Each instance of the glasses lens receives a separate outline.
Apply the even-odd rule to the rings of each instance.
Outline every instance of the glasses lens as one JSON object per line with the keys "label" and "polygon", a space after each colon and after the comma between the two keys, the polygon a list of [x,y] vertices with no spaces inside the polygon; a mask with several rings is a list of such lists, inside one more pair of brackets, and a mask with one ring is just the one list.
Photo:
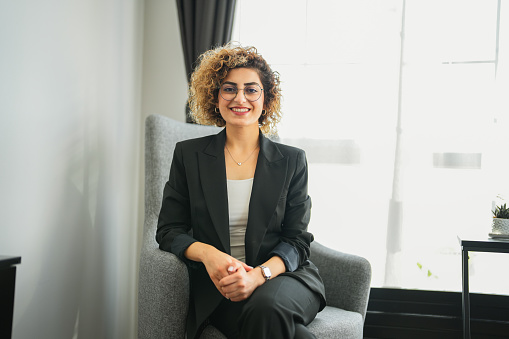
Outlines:
{"label": "glasses lens", "polygon": [[224,100],[225,100],[229,101],[234,99],[237,93],[237,88],[234,86],[230,84],[225,84],[221,86],[221,88],[220,93]]}
{"label": "glasses lens", "polygon": [[251,101],[255,101],[259,99],[261,95],[262,91],[259,85],[249,85],[244,88],[244,93],[247,100]]}

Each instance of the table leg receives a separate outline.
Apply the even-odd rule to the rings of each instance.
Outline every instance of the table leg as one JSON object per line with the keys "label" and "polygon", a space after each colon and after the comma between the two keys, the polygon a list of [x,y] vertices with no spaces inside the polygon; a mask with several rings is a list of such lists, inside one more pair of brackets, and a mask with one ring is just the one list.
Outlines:
{"label": "table leg", "polygon": [[0,269],[0,338],[11,338],[12,332],[13,312],[15,287],[16,267],[13,266],[6,269]]}
{"label": "table leg", "polygon": [[462,271],[463,275],[462,280],[462,290],[463,324],[463,337],[466,339],[470,339],[470,315],[469,292],[469,281],[468,260],[469,258],[468,254],[468,250],[462,249]]}

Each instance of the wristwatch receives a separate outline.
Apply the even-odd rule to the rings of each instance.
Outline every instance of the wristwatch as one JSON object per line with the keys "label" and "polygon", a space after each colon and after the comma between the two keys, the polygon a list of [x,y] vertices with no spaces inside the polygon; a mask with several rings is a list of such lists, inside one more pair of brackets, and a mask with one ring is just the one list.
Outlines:
{"label": "wristwatch", "polygon": [[269,268],[262,265],[257,266],[261,268],[261,270],[262,274],[266,281],[270,280],[271,276],[272,276],[271,272]]}

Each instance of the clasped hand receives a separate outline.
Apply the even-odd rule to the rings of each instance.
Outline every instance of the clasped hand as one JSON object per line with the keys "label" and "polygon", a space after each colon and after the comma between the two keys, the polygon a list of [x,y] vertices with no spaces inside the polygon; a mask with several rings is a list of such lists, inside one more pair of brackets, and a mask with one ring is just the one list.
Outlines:
{"label": "clasped hand", "polygon": [[259,285],[259,279],[256,279],[252,267],[216,249],[213,253],[209,253],[203,262],[212,281],[218,290],[224,297],[234,301],[241,301],[247,299]]}

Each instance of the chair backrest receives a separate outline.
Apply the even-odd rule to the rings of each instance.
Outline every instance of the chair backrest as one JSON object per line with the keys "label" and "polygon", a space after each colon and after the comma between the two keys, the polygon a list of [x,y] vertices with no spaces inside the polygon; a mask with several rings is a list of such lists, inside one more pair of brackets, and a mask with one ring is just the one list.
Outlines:
{"label": "chair backrest", "polygon": [[170,167],[176,143],[183,140],[194,138],[217,133],[221,130],[217,127],[196,125],[179,122],[170,118],[158,115],[151,115],[146,118],[145,143],[145,218],[143,246],[149,246],[153,247],[157,246],[155,239],[157,220],[160,210],[164,185],[168,179]]}

